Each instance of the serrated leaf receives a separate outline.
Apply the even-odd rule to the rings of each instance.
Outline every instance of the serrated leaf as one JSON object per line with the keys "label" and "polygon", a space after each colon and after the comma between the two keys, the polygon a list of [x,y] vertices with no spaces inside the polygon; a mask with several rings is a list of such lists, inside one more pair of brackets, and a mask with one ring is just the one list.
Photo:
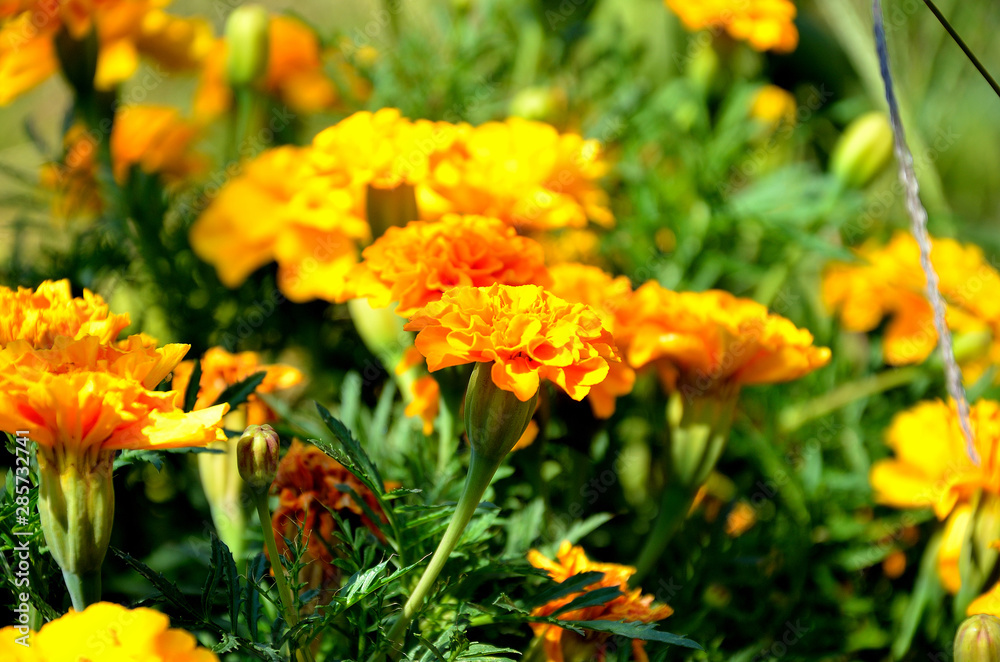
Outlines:
{"label": "serrated leaf", "polygon": [[263,578],[267,571],[267,563],[264,553],[259,553],[247,567],[248,579],[243,591],[243,599],[244,615],[252,639],[256,641],[258,637],[258,625],[261,613],[261,607],[260,596],[256,587]]}
{"label": "serrated leaf", "polygon": [[493,605],[512,612],[525,615],[529,615],[529,612],[515,604],[506,594],[502,593],[494,600]]}
{"label": "serrated leaf", "polygon": [[201,359],[195,361],[194,367],[185,391],[184,402],[184,412],[190,412],[194,409],[197,399],[198,393],[200,389],[200,383],[202,375],[202,368]]}
{"label": "serrated leaf", "polygon": [[604,573],[595,571],[576,574],[560,583],[553,585],[530,598],[526,603],[529,607],[539,606],[577,592],[583,591],[588,587],[598,582],[604,577]]}
{"label": "serrated leaf", "polygon": [[200,620],[200,616],[191,606],[187,598],[177,587],[160,573],[153,570],[127,553],[110,546],[111,552],[131,569],[148,581],[159,591],[163,598],[175,606],[183,610],[193,619]]}
{"label": "serrated leaf", "polygon": [[390,559],[381,562],[372,568],[358,573],[349,578],[347,582],[336,595],[335,600],[340,603],[343,609],[349,608],[380,588],[396,580],[410,572],[421,564],[417,563],[398,569],[386,576],[379,577],[390,563]]}
{"label": "serrated leaf", "polygon": [[327,409],[317,402],[316,407],[324,423],[337,439],[355,466],[359,468],[377,488],[376,492],[380,495],[385,493],[384,482],[377,468],[346,426],[331,414]]}
{"label": "serrated leaf", "polygon": [[622,595],[620,588],[616,586],[609,587],[601,587],[577,597],[551,614],[553,616],[587,607],[602,605]]}
{"label": "serrated leaf", "polygon": [[239,640],[233,635],[225,632],[222,636],[222,640],[211,648],[212,651],[216,653],[224,653],[231,652],[239,648]]}
{"label": "serrated leaf", "polygon": [[699,644],[681,635],[677,635],[657,629],[654,624],[637,622],[625,622],[598,620],[591,621],[561,621],[563,623],[583,629],[609,633],[631,639],[638,639],[646,641],[654,641],[699,650],[704,650]]}
{"label": "serrated leaf", "polygon": [[227,387],[219,396],[212,405],[228,403],[231,409],[245,402],[248,398],[262,382],[265,378],[267,373],[264,370],[251,375],[244,379]]}

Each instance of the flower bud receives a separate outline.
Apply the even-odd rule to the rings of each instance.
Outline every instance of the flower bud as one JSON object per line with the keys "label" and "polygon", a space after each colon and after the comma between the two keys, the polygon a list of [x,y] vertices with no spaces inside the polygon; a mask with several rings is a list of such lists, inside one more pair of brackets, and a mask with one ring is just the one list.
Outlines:
{"label": "flower bud", "polygon": [[953,652],[954,662],[994,662],[1000,659],[1000,618],[987,614],[977,614],[966,619],[959,628],[955,638]]}
{"label": "flower bud", "polygon": [[265,491],[269,489],[277,474],[279,459],[280,444],[278,434],[268,425],[249,425],[237,443],[236,451],[239,474],[251,489],[258,492]]}
{"label": "flower bud", "polygon": [[724,388],[708,393],[698,393],[691,389],[683,389],[671,395],[667,408],[667,422],[670,430],[669,445],[670,460],[669,479],[693,493],[707,480],[726,444],[738,394],[738,388]]}
{"label": "flower bud", "polygon": [[873,111],[858,118],[851,123],[844,132],[835,147],[830,162],[830,171],[846,185],[859,188],[868,184],[890,161],[893,149],[893,138],[891,126],[885,114],[879,111]]}
{"label": "flower bud", "polygon": [[267,11],[259,5],[250,4],[238,7],[228,17],[225,28],[227,55],[227,73],[229,82],[233,87],[251,85],[264,76],[267,68],[269,45],[269,17]]}
{"label": "flower bud", "polygon": [[364,344],[386,367],[391,368],[398,363],[406,348],[412,345],[411,333],[404,331],[406,320],[395,314],[396,304],[381,308],[373,308],[366,297],[348,300],[347,307],[355,327]]}
{"label": "flower bud", "polygon": [[508,114],[530,120],[543,121],[552,121],[562,115],[566,105],[565,96],[559,89],[536,86],[523,89],[516,94],[509,103]]}
{"label": "flower bud", "polygon": [[537,392],[527,401],[521,402],[513,392],[501,389],[492,381],[491,370],[495,363],[476,363],[468,385],[465,401],[465,424],[470,443],[475,453],[487,460],[498,463],[508,454],[524,433],[534,413],[537,400]]}

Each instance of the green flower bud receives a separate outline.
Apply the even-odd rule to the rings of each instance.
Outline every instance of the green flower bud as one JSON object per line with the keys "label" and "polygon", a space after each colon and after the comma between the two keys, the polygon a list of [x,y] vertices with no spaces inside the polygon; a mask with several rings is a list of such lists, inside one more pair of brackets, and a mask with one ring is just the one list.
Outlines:
{"label": "green flower bud", "polygon": [[366,347],[379,358],[388,370],[392,370],[403,354],[406,348],[412,345],[412,334],[403,330],[406,320],[394,313],[396,303],[384,308],[372,308],[368,299],[363,297],[349,300],[347,304],[350,315],[357,331]]}
{"label": "green flower bud", "polygon": [[959,628],[955,638],[953,652],[954,662],[994,662],[1000,659],[1000,619],[994,616],[986,614],[977,614],[966,619]]}
{"label": "green flower bud", "polygon": [[738,388],[729,387],[702,394],[696,393],[692,390],[674,392],[670,397],[667,408],[667,422],[670,430],[669,445],[670,461],[668,479],[690,491],[697,490],[707,479],[723,450],[727,440],[738,395]]}
{"label": "green flower bud", "polygon": [[830,171],[847,186],[861,188],[868,184],[890,161],[893,150],[893,135],[887,115],[879,111],[873,111],[856,119],[847,127],[834,149],[830,163]]}
{"label": "green flower bud", "polygon": [[493,363],[476,363],[467,388],[465,402],[465,424],[470,443],[475,454],[490,462],[499,463],[509,453],[526,429],[534,413],[537,400],[537,392],[526,402],[520,401],[514,393],[500,388],[494,383],[491,374]]}
{"label": "green flower bud", "polygon": [[227,72],[229,83],[233,86],[246,86],[251,85],[264,76],[267,68],[269,45],[269,17],[267,11],[259,5],[251,5],[238,6],[228,17],[225,28],[227,55]]}
{"label": "green flower bud", "polygon": [[277,474],[279,459],[280,444],[278,434],[268,425],[249,425],[237,443],[236,452],[239,474],[251,489],[257,492],[268,491]]}
{"label": "green flower bud", "polygon": [[509,103],[509,115],[531,120],[544,121],[551,121],[561,115],[565,105],[565,99],[560,90],[539,86],[525,88],[518,92]]}

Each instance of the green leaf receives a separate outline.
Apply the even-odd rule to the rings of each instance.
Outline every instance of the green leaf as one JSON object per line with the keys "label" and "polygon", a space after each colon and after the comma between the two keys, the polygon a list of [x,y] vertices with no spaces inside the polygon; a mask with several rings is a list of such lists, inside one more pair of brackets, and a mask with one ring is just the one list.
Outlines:
{"label": "green leaf", "polygon": [[229,386],[222,392],[213,404],[215,405],[228,403],[232,409],[244,403],[265,378],[267,373],[264,370],[251,375],[243,380]]}
{"label": "green leaf", "polygon": [[609,633],[631,639],[638,639],[646,641],[655,641],[699,650],[703,650],[701,646],[682,635],[677,635],[659,630],[653,624],[637,622],[622,622],[599,620],[592,621],[566,621],[562,622],[583,629]]}
{"label": "green leaf", "polygon": [[526,604],[531,607],[539,606],[574,593],[577,593],[598,582],[604,577],[604,573],[595,571],[576,574],[560,583],[555,584],[547,589],[531,597]]}
{"label": "green leaf", "polygon": [[183,595],[177,586],[168,580],[160,573],[153,570],[127,553],[110,546],[111,552],[131,569],[152,584],[159,592],[162,597],[176,607],[182,610],[195,620],[200,621],[201,617],[192,607],[187,597]]}
{"label": "green leaf", "polygon": [[373,485],[369,485],[380,495],[385,493],[383,480],[377,468],[346,426],[331,414],[327,409],[317,402],[316,407],[322,419],[328,428],[338,440],[354,465],[367,475]]}
{"label": "green leaf", "polygon": [[360,572],[350,577],[334,599],[344,610],[356,604],[375,591],[402,577],[421,565],[419,562],[399,569],[386,576],[381,577],[391,560],[381,562],[372,568]]}
{"label": "green leaf", "polygon": [[616,586],[602,587],[586,593],[574,599],[551,614],[553,617],[563,613],[592,606],[597,606],[602,605],[622,595],[620,588]]}
{"label": "green leaf", "polygon": [[211,650],[216,653],[224,653],[231,652],[239,648],[239,640],[233,635],[228,633],[224,633],[220,642],[212,647]]}
{"label": "green leaf", "polygon": [[195,363],[194,367],[185,391],[184,402],[184,412],[190,412],[194,409],[197,399],[198,393],[200,389],[200,382],[202,375],[202,366],[201,361],[199,358]]}

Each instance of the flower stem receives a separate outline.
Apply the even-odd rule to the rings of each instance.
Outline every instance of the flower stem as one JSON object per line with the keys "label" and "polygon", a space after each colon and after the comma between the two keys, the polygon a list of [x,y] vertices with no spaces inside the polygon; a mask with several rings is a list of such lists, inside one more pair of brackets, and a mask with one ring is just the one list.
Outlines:
{"label": "flower stem", "polygon": [[[390,645],[390,658],[395,661],[399,659],[402,651],[402,646],[408,627],[429,593],[450,555],[457,545],[467,525],[472,518],[482,497],[496,472],[502,459],[498,460],[485,458],[473,450],[470,461],[470,465],[463,491],[449,525],[430,562],[403,608],[401,615],[388,634]],[[380,662],[384,659],[385,653],[377,653],[370,658],[370,662]]]}
{"label": "flower stem", "polygon": [[100,569],[79,574],[63,570],[63,575],[66,586],[70,594],[74,610],[81,612],[89,606],[101,601],[101,576]]}
{"label": "flower stem", "polygon": [[647,537],[636,564],[637,572],[630,578],[629,586],[635,588],[641,581],[655,566],[674,535],[681,527],[689,512],[697,490],[691,490],[675,481],[670,481],[663,489],[659,511],[652,530]]}
{"label": "flower stem", "polygon": [[272,565],[280,599],[284,608],[286,622],[290,628],[295,626],[298,621],[296,610],[292,595],[285,576],[285,570],[278,553],[265,492],[253,492],[253,496],[259,517],[264,539]]}

